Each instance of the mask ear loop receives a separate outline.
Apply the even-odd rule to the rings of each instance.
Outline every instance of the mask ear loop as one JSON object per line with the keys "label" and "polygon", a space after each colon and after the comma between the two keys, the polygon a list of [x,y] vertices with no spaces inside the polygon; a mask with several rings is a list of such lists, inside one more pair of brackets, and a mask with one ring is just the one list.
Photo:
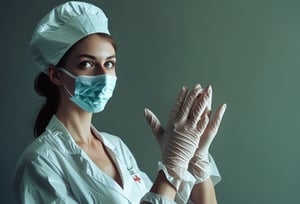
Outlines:
{"label": "mask ear loop", "polygon": [[61,67],[58,67],[58,69],[66,74],[70,77],[74,79],[78,78],[77,77],[65,69]]}
{"label": "mask ear loop", "polygon": [[[70,77],[76,80],[76,76],[72,74],[65,69],[61,67],[57,67],[59,71],[60,70],[61,71]],[[71,93],[65,85],[64,83],[63,86],[63,87],[65,91],[70,97],[71,99],[74,95],[71,94]]]}
{"label": "mask ear loop", "polygon": [[65,85],[63,85],[63,87],[67,94],[71,97],[75,96],[73,95],[72,95],[70,91],[67,89]]}

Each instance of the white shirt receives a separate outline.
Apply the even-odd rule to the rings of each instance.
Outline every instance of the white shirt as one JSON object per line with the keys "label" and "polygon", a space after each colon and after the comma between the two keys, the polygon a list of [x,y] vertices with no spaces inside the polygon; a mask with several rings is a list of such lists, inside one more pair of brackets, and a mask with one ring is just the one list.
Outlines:
{"label": "white shirt", "polygon": [[174,201],[162,196],[153,193],[149,193],[152,183],[148,176],[139,169],[134,157],[128,148],[119,137],[103,132],[99,133],[95,128],[92,128],[93,132],[97,135],[107,149],[109,154],[115,163],[122,179],[123,188],[112,178],[99,169],[84,151],[76,144],[71,135],[54,114],[48,125],[45,132],[31,143],[26,149],[20,158],[17,165],[14,178],[14,188],[20,203],[28,203],[32,204],[39,203],[66,203],[70,204],[75,203],[134,204],[140,203],[142,196],[146,200],[159,204],[163,204],[174,203]]}

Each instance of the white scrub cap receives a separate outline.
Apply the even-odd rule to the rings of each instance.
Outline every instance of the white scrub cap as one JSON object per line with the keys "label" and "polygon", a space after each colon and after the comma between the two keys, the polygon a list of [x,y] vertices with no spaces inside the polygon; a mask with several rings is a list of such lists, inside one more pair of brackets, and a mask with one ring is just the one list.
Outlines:
{"label": "white scrub cap", "polygon": [[88,35],[96,33],[105,33],[110,35],[108,28],[107,18],[101,9],[91,4],[77,1],[69,1],[54,8],[43,18],[40,21],[37,25],[32,37],[30,44],[30,52],[33,59],[38,65],[44,73],[48,73],[48,65],[51,64],[56,65],[67,51],[78,41]]}

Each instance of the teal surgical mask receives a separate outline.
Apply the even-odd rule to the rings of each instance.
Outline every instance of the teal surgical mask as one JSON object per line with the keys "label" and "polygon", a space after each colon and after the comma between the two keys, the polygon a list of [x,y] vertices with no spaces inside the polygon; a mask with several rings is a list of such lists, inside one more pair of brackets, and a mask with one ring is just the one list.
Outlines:
{"label": "teal surgical mask", "polygon": [[75,88],[73,96],[70,91],[64,86],[64,87],[67,92],[71,97],[70,100],[76,104],[85,111],[95,113],[101,112],[104,108],[106,104],[111,97],[116,84],[117,77],[112,75],[104,74],[91,76],[89,75],[83,75],[75,76],[63,68],[58,68],[72,78],[75,79]]}

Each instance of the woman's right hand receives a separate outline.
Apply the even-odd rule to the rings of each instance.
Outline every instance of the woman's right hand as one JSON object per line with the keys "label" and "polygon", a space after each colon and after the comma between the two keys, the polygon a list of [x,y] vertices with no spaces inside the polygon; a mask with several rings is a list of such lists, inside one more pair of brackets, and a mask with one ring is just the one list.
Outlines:
{"label": "woman's right hand", "polygon": [[[210,103],[211,93],[211,87],[209,87],[203,91],[200,85],[196,85],[193,90],[189,92],[185,87],[182,88],[177,99],[175,106],[172,111],[166,128],[163,128],[157,118],[149,109],[145,109],[145,116],[161,148],[162,154],[162,162],[165,166],[169,174],[176,179],[181,180],[188,168],[189,163],[194,154],[199,143],[200,138],[207,126],[209,119],[205,112],[206,107]],[[202,91],[199,100],[197,98]]]}

